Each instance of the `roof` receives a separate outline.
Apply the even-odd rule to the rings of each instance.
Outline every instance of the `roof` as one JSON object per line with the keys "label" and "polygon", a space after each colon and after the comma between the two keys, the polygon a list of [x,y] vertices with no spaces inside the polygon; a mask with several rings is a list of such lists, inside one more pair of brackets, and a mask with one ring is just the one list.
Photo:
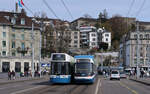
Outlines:
{"label": "roof", "polygon": [[150,25],[150,22],[148,22],[140,21],[139,24],[142,25]]}
{"label": "roof", "polygon": [[93,18],[87,18],[81,17],[71,22],[72,23],[76,21],[80,20],[93,21],[97,21],[97,19]]}
{"label": "roof", "polygon": [[[26,13],[18,13],[12,12],[0,11],[0,23],[2,24],[5,23],[14,25],[11,23],[11,19],[14,18],[16,19],[16,24],[15,22],[14,26],[19,26],[28,27],[32,27],[32,19],[25,14]],[[25,20],[25,24],[23,24],[25,25],[21,24],[21,19],[24,18]],[[38,24],[34,23],[35,28],[38,28],[40,26]]]}
{"label": "roof", "polygon": [[0,15],[0,23],[7,24],[11,24],[5,17],[1,17]]}

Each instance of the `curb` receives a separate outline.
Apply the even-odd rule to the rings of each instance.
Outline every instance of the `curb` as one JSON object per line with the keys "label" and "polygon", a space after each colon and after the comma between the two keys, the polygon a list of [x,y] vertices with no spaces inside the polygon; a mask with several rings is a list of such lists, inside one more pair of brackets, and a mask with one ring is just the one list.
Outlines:
{"label": "curb", "polygon": [[45,79],[47,77],[44,77],[40,78],[31,78],[23,80],[19,80],[17,81],[13,80],[9,82],[4,82],[0,83],[0,85],[9,84],[11,83],[22,82],[34,80]]}
{"label": "curb", "polygon": [[148,85],[146,86],[150,86],[150,83],[149,83],[142,81],[134,79],[128,79],[142,84]]}

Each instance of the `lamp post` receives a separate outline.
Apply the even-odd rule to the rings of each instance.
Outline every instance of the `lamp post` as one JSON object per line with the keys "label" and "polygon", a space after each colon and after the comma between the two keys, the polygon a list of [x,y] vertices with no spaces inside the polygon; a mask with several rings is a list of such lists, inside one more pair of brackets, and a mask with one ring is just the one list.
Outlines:
{"label": "lamp post", "polygon": [[41,53],[42,41],[42,37],[43,25],[43,21],[39,24],[41,24],[40,33],[40,37],[39,50],[39,68],[40,78],[41,76]]}

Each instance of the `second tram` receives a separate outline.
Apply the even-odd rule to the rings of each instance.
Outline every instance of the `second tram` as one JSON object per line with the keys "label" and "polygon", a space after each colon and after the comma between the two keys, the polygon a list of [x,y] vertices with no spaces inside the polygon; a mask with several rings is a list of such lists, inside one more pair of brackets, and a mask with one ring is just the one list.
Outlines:
{"label": "second tram", "polygon": [[94,56],[90,55],[78,55],[74,57],[76,61],[74,68],[74,81],[77,83],[93,83],[95,81],[96,73],[96,66],[94,62]]}

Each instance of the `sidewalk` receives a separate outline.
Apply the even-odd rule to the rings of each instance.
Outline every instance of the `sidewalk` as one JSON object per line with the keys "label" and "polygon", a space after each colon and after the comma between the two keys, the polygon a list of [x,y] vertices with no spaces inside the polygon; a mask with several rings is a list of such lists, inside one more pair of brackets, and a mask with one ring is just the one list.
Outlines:
{"label": "sidewalk", "polygon": [[135,81],[143,84],[148,85],[150,86],[150,77],[137,78],[135,77],[130,77],[129,80]]}
{"label": "sidewalk", "polygon": [[48,75],[44,76],[40,77],[42,78],[38,77],[33,77],[35,78],[29,77],[19,77],[19,75],[16,75],[16,79],[15,80],[11,79],[13,80],[8,80],[8,76],[4,73],[0,73],[0,85],[5,84],[11,83],[20,82],[32,80],[44,79],[48,79],[49,76]]}

